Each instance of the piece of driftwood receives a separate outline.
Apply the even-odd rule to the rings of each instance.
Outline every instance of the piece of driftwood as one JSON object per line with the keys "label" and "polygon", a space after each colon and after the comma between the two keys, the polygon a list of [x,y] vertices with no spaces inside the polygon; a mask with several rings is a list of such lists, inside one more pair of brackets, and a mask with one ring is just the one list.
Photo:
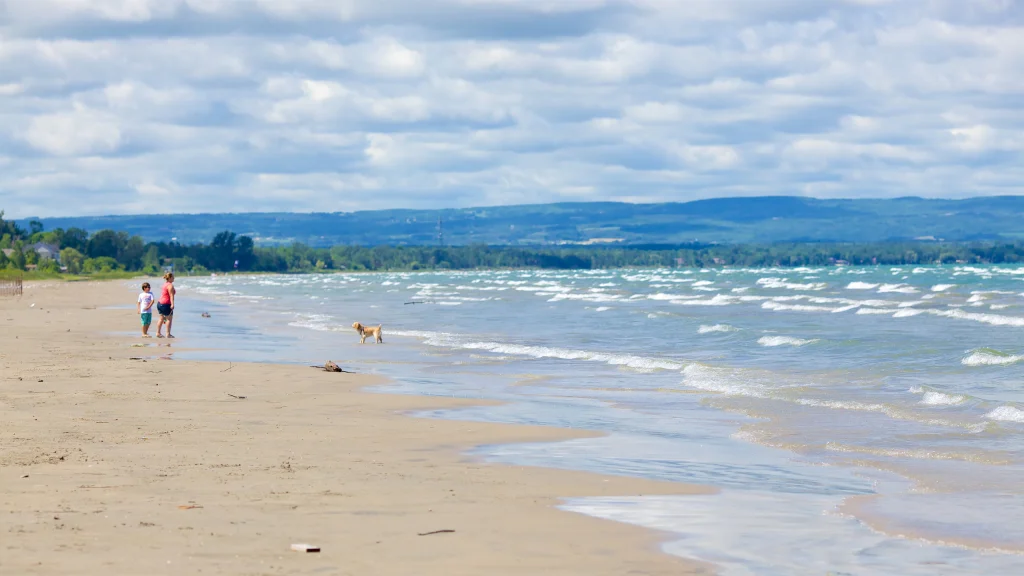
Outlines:
{"label": "piece of driftwood", "polygon": [[320,547],[308,544],[291,544],[291,550],[296,551],[310,553],[320,553]]}
{"label": "piece of driftwood", "polygon": [[424,536],[445,533],[454,533],[455,531],[456,530],[446,529],[441,529],[443,530],[439,530],[423,533],[419,533],[418,535],[420,536]]}
{"label": "piece of driftwood", "polygon": [[327,361],[323,366],[315,365],[311,366],[311,367],[323,370],[328,372],[345,373],[352,373],[344,370],[338,365],[332,361]]}

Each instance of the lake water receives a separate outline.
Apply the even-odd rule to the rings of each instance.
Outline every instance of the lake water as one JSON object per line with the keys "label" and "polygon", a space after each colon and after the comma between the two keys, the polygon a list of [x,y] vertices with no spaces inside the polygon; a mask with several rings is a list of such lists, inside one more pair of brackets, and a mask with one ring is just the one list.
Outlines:
{"label": "lake water", "polygon": [[[725,574],[1022,574],[1024,563],[1024,267],[909,266],[778,269],[451,272],[181,278],[177,334],[209,349],[178,357],[322,364],[327,358],[357,370],[387,375],[395,382],[380,391],[506,400],[505,405],[420,414],[425,417],[553,425],[606,431],[606,437],[550,444],[482,446],[474,453],[492,461],[576,469],[711,485],[722,490],[713,496],[566,500],[565,509],[656,528],[679,536],[664,546],[667,552],[717,563]],[[359,344],[351,322],[383,326],[385,345]]]}

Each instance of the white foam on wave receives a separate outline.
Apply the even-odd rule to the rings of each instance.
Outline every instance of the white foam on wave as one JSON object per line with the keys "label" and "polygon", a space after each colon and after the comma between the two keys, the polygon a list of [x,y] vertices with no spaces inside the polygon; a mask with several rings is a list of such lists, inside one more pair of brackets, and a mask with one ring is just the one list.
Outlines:
{"label": "white foam on wave", "polygon": [[762,304],[763,309],[779,311],[821,312],[835,312],[840,309],[831,307],[808,305],[786,304],[773,301],[769,301]]}
{"label": "white foam on wave", "polygon": [[850,400],[826,400],[801,398],[796,400],[796,404],[840,410],[874,412],[883,414],[892,419],[914,421],[939,426],[965,429],[973,433],[982,432],[985,428],[984,424],[976,423],[969,423],[940,419],[929,418],[907,412],[891,405],[879,403],[868,403]]}
{"label": "white foam on wave", "polygon": [[863,308],[863,307],[857,310],[856,314],[861,315],[888,315],[893,314],[893,309]]}
{"label": "white foam on wave", "polygon": [[701,325],[698,329],[698,333],[701,334],[738,331],[738,329],[732,326],[725,324],[717,324],[715,325]]}
{"label": "white foam on wave", "polygon": [[904,308],[895,312],[893,315],[894,318],[901,318],[917,316],[924,313],[924,310],[909,308]]}
{"label": "white foam on wave", "polygon": [[934,405],[938,406],[947,405],[955,405],[963,403],[967,400],[966,396],[954,394],[947,394],[936,391],[928,390],[923,393],[921,402],[919,403],[926,405]]}
{"label": "white foam on wave", "polygon": [[1013,406],[1005,405],[994,409],[985,415],[985,418],[992,420],[1009,422],[1024,423],[1024,411],[1021,410]]}
{"label": "white foam on wave", "polygon": [[798,347],[814,343],[820,341],[817,339],[803,339],[786,336],[764,336],[757,341],[761,346],[770,347],[785,346],[785,345]]}
{"label": "white foam on wave", "polygon": [[884,284],[879,287],[878,292],[881,293],[894,293],[913,294],[919,291],[915,288],[902,283],[900,284]]}
{"label": "white foam on wave", "polygon": [[788,282],[787,278],[766,277],[758,279],[756,283],[760,286],[767,288],[799,290],[822,290],[827,287],[827,283],[796,283]]}
{"label": "white foam on wave", "polygon": [[673,294],[669,293],[657,293],[653,294],[647,294],[647,299],[658,301],[669,301],[685,299],[699,299],[701,296]]}
{"label": "white foam on wave", "polygon": [[938,284],[931,287],[932,292],[943,292],[955,287],[955,284]]}
{"label": "white foam on wave", "polygon": [[688,363],[662,358],[646,357],[628,354],[620,354],[583,350],[487,341],[472,341],[466,337],[450,333],[394,330],[389,333],[395,336],[409,336],[423,339],[425,344],[440,347],[470,350],[481,350],[497,354],[528,357],[599,362],[615,366],[621,366],[644,372],[653,372],[659,370],[682,370]]}
{"label": "white foam on wave", "polygon": [[1014,364],[1024,360],[1024,355],[1013,355],[1005,354],[990,350],[979,350],[973,352],[961,360],[961,363],[966,366],[983,366],[1006,365]]}
{"label": "white foam on wave", "polygon": [[675,300],[671,302],[676,305],[695,306],[724,306],[732,304],[737,301],[737,297],[721,294],[717,294],[710,299],[682,300]]}
{"label": "white foam on wave", "polygon": [[967,312],[957,309],[951,310],[929,310],[933,314],[944,317],[969,320],[988,324],[996,326],[1005,326],[1024,327],[1024,317],[1017,317],[983,313],[977,313]]}
{"label": "white foam on wave", "polygon": [[572,287],[567,287],[555,285],[536,285],[532,286],[519,286],[514,289],[517,291],[531,292],[540,293],[555,293],[568,292],[572,290]]}
{"label": "white foam on wave", "polygon": [[763,385],[736,376],[731,370],[696,364],[687,365],[682,371],[684,385],[695,389],[729,395],[736,395],[763,398],[768,397],[768,392]]}
{"label": "white foam on wave", "polygon": [[871,290],[876,288],[880,285],[875,283],[857,282],[852,282],[847,285],[846,289],[853,290]]}
{"label": "white foam on wave", "polygon": [[614,294],[598,293],[577,294],[561,293],[556,294],[547,301],[550,302],[556,302],[566,300],[584,301],[596,303],[602,303],[613,302],[619,300],[621,296]]}

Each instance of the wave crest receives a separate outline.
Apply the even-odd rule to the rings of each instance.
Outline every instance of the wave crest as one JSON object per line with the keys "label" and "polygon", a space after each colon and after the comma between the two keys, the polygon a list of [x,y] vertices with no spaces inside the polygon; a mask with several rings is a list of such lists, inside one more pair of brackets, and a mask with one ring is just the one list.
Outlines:
{"label": "wave crest", "polygon": [[980,349],[974,351],[970,354],[962,359],[961,363],[966,366],[979,366],[1008,365],[1017,363],[1024,360],[1024,355],[1014,355],[1008,354],[992,349]]}
{"label": "wave crest", "polygon": [[820,341],[817,339],[803,339],[786,336],[764,336],[757,341],[761,346],[770,347],[784,346],[785,345],[800,347],[805,345],[814,343]]}
{"label": "wave crest", "polygon": [[717,324],[715,325],[701,325],[698,329],[698,333],[701,334],[721,332],[731,332],[739,330],[732,326],[725,324]]}
{"label": "wave crest", "polygon": [[1005,405],[996,408],[985,415],[985,417],[991,420],[1011,422],[1024,423],[1024,411],[1021,410],[1013,406]]}

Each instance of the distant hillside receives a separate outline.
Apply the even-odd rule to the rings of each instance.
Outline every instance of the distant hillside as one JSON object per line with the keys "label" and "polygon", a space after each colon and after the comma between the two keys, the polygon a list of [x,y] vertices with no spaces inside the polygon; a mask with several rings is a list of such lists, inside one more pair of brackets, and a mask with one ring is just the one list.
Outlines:
{"label": "distant hillside", "polygon": [[983,197],[964,200],[931,200],[916,198],[849,200],[826,200],[782,196],[772,197],[711,199],[685,203],[636,204],[618,203],[569,203],[433,210],[387,210],[346,213],[268,213],[146,215],[42,219],[46,229],[78,227],[93,231],[109,228],[140,235],[149,241],[176,239],[184,243],[207,241],[220,231],[229,230],[254,237],[261,244],[278,244],[296,241],[315,246],[346,244],[373,245],[428,245],[438,243],[438,222],[441,218],[445,244],[536,245],[574,243],[679,244],[696,241],[708,243],[767,243],[785,241],[867,242],[921,238],[951,240],[1018,239],[1024,236],[1024,196]]}

